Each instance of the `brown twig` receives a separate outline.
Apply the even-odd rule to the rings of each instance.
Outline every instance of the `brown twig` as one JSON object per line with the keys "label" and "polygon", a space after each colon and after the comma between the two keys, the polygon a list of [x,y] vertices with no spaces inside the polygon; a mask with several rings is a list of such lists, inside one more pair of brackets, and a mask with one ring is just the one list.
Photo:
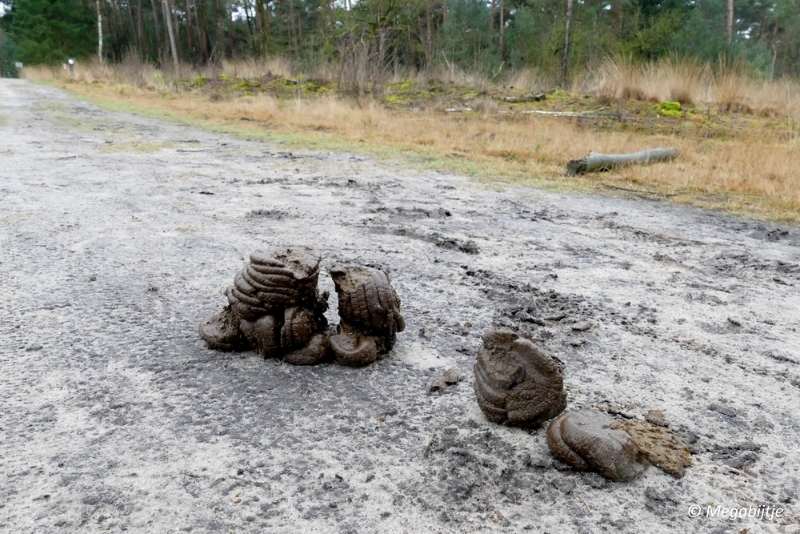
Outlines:
{"label": "brown twig", "polygon": [[607,188],[624,191],[636,193],[645,194],[657,195],[657,192],[640,190],[633,189],[621,187],[603,183],[602,185]]}
{"label": "brown twig", "polygon": [[582,497],[576,493],[576,496],[586,508],[589,513],[591,513],[591,509]]}
{"label": "brown twig", "polygon": [[423,452],[423,458],[427,458],[431,450],[434,439],[435,437],[436,421],[435,418],[432,424],[431,434],[428,442]]}
{"label": "brown twig", "polygon": [[640,194],[658,196],[669,198],[677,196],[682,193],[667,193],[661,194],[655,191],[651,191],[639,190],[627,188],[616,186],[609,184],[603,183],[602,185],[607,188]]}

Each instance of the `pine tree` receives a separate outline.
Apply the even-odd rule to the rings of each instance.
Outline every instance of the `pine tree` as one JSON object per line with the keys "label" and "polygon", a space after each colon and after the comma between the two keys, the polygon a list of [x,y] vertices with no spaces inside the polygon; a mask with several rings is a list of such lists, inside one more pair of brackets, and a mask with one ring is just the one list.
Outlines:
{"label": "pine tree", "polygon": [[91,7],[77,0],[15,0],[10,9],[3,18],[10,34],[15,43],[17,58],[25,64],[56,64],[64,62],[68,58],[82,58],[93,55],[96,17]]}
{"label": "pine tree", "polygon": [[16,78],[18,75],[15,63],[15,53],[13,43],[8,35],[0,28],[0,77],[7,77]]}

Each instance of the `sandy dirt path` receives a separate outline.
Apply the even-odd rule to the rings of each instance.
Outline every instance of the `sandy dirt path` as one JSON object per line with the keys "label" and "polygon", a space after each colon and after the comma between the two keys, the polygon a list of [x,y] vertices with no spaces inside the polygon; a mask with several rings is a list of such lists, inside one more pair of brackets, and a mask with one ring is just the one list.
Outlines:
{"label": "sandy dirt path", "polygon": [[[349,154],[300,152],[137,116],[106,112],[60,91],[20,81],[0,80],[0,532],[302,532],[339,533],[406,532],[798,532],[800,472],[800,231],[657,202],[547,193],[528,189],[490,190],[459,176],[410,170]],[[335,366],[295,367],[249,353],[225,354],[208,350],[197,334],[198,323],[224,306],[222,293],[251,251],[285,244],[314,245],[324,256],[323,269],[343,260],[382,267],[390,273],[408,325],[389,357],[361,370]],[[653,467],[632,483],[612,484],[552,462],[542,431],[531,433],[487,423],[474,400],[471,371],[481,334],[492,325],[519,326],[564,363],[570,408],[596,407],[639,419],[646,410],[663,410],[672,427],[692,443],[694,464],[679,481]],[[782,517],[762,520],[706,517],[706,504],[725,507],[769,505],[785,509]],[[428,395],[430,382],[447,367],[456,367],[465,380],[440,395]],[[703,506],[701,518],[688,514],[692,505]],[[322,289],[333,289],[329,276],[322,272]],[[337,323],[334,297],[328,319]]]}

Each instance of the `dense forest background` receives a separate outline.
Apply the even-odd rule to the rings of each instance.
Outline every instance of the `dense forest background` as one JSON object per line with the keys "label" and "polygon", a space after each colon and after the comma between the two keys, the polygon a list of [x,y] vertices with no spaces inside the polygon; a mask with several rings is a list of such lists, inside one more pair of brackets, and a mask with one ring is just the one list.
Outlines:
{"label": "dense forest background", "polygon": [[531,68],[555,78],[564,73],[567,58],[571,71],[591,67],[614,55],[642,62],[673,55],[705,62],[733,61],[765,76],[800,76],[800,0],[3,0],[0,22],[0,59],[6,67],[18,61],[27,65],[63,63],[69,58],[119,62],[131,56],[165,67],[177,62],[204,65],[224,60],[283,56],[310,70],[324,64],[352,63],[378,66],[389,71],[434,69],[446,66],[477,70],[494,75],[505,70]]}

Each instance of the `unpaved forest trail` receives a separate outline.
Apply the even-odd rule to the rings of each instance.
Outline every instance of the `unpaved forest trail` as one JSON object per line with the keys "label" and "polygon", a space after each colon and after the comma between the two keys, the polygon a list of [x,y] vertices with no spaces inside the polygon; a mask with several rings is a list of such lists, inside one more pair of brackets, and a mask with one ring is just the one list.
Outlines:
{"label": "unpaved forest trail", "polygon": [[[350,154],[299,152],[136,116],[106,112],[55,89],[4,78],[0,88],[0,532],[79,532],[107,528],[137,532],[671,532],[798,532],[800,480],[800,231],[655,202],[545,193],[528,189],[487,190],[459,176],[409,170]],[[209,351],[197,334],[198,323],[224,306],[223,292],[250,251],[286,244],[310,245],[322,252],[324,270],[340,260],[373,265],[389,271],[408,325],[389,357],[362,370],[335,366],[295,367],[250,353],[226,354]],[[563,362],[570,408],[598,407],[640,418],[645,410],[663,410],[674,429],[693,442],[695,464],[679,482],[653,467],[632,483],[607,484],[597,476],[559,469],[550,458],[542,430],[532,434],[487,423],[474,401],[471,370],[481,334],[493,324],[520,326]],[[689,517],[689,506],[709,503],[727,507],[766,504],[785,508],[782,518],[764,521]],[[465,379],[439,396],[426,394],[431,380],[447,367],[456,367]],[[329,276],[322,272],[322,289],[333,289]],[[336,324],[335,297],[328,318]]]}

